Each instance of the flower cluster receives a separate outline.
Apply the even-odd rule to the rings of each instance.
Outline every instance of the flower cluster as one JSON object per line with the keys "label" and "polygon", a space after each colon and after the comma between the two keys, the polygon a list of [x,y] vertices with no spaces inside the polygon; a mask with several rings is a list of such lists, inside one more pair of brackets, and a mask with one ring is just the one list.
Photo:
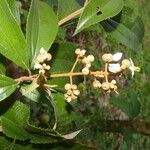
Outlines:
{"label": "flower cluster", "polygon": [[47,70],[50,70],[50,66],[45,63],[45,61],[49,61],[53,58],[52,57],[50,53],[46,53],[48,52],[44,50],[46,49],[42,48],[40,49],[40,53],[37,57],[36,62],[34,66],[34,70],[35,69],[39,70],[39,74],[45,74],[46,69]]}
{"label": "flower cluster", "polygon": [[77,99],[77,97],[80,93],[81,92],[77,89],[77,85],[73,84],[71,84],[67,83],[65,86],[65,90],[68,91],[64,94],[65,100],[66,98],[67,102],[69,102],[73,99]]}
{"label": "flower cluster", "polygon": [[84,50],[76,49],[75,53],[76,53],[80,60],[81,60],[82,64],[84,64],[84,69],[83,67],[82,72],[84,75],[88,75],[90,72],[91,63],[94,61],[94,56],[92,55],[85,56],[86,50]]}
{"label": "flower cluster", "polygon": [[100,81],[96,79],[94,79],[93,83],[93,87],[97,89],[98,88],[102,88],[105,92],[109,93],[113,91],[116,91],[114,92],[118,93],[117,90],[116,80],[113,79],[111,82],[106,82],[100,83]]}
{"label": "flower cluster", "polygon": [[127,59],[123,59],[120,64],[119,61],[120,61],[122,57],[122,53],[117,53],[113,55],[109,53],[108,54],[104,54],[102,57],[102,60],[107,63],[109,64],[108,69],[109,72],[113,73],[117,73],[125,70],[126,69],[130,69],[132,74],[132,78],[134,76],[134,72],[136,71],[139,72],[140,70],[140,68],[135,66],[134,65],[134,64],[131,58],[129,60]]}

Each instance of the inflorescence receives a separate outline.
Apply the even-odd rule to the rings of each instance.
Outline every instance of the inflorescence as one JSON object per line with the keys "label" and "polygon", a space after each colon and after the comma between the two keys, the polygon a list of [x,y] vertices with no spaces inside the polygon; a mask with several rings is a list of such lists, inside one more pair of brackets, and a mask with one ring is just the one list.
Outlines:
{"label": "inflorescence", "polygon": [[[67,101],[67,102],[71,102],[71,100],[76,99],[80,93],[76,84],[73,84],[72,80],[72,76],[82,75],[87,75],[91,76],[93,80],[92,84],[94,88],[99,89],[101,89],[107,93],[114,92],[115,92],[118,94],[117,88],[118,89],[116,80],[115,79],[116,76],[120,76],[121,75],[128,69],[131,71],[132,77],[134,76],[134,72],[136,71],[139,72],[140,70],[140,68],[135,66],[131,58],[129,59],[122,59],[123,55],[122,53],[110,54],[112,53],[107,53],[102,56],[102,60],[104,61],[105,65],[104,70],[96,71],[92,72],[91,70],[92,62],[94,62],[95,59],[93,55],[86,55],[86,50],[77,49],[76,48],[75,53],[77,56],[76,60],[73,66],[73,67],[69,73],[65,73],[65,77],[67,75],[69,78],[70,76],[70,83],[66,83],[65,88],[66,92],[64,95],[64,96]],[[34,68],[35,69],[39,70],[39,74],[41,74],[44,76],[47,70],[50,70],[50,66],[46,64],[46,61],[50,61],[52,58],[51,54],[46,52],[43,47],[40,50],[40,54],[38,55],[35,63]],[[83,67],[81,70],[81,72],[74,72],[74,70],[76,66],[79,62],[80,63],[84,66]],[[54,77],[58,77],[58,74],[54,75],[52,76]]]}

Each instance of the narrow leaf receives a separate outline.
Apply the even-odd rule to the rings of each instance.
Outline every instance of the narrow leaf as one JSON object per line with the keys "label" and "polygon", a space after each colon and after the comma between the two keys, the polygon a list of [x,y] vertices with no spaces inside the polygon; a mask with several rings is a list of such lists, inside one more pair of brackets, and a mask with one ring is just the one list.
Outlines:
{"label": "narrow leaf", "polygon": [[9,59],[13,61],[18,65],[24,68],[28,68],[28,56],[26,50],[26,42],[23,34],[14,17],[6,1],[7,0],[0,0],[0,53]]}
{"label": "narrow leaf", "polygon": [[30,63],[32,67],[35,62],[35,60],[41,48],[44,47],[45,50],[48,51],[51,45],[55,39],[57,33],[58,27],[57,22],[57,18],[55,14],[48,4],[41,2],[38,0],[32,0],[31,6],[28,17],[27,24],[27,34],[26,36],[27,40],[27,44],[29,55]]}
{"label": "narrow leaf", "polygon": [[124,4],[123,0],[91,0],[88,4],[83,11],[81,15],[76,29],[74,35],[80,32],[84,29],[99,22],[112,17],[118,14],[122,9]]}

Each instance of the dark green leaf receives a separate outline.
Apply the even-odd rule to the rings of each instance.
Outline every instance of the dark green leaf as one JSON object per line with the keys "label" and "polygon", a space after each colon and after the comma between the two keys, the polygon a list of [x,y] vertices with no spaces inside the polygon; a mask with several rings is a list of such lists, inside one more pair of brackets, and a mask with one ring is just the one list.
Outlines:
{"label": "dark green leaf", "polygon": [[76,30],[74,34],[76,34],[80,32],[84,29],[99,22],[112,17],[118,14],[122,9],[124,4],[123,0],[100,0],[102,1],[98,0],[91,0],[88,4],[84,9],[83,12],[80,17]]}
{"label": "dark green leaf", "polygon": [[4,100],[6,98],[12,94],[16,89],[17,87],[17,83],[12,79],[3,75],[0,75],[0,101]]}
{"label": "dark green leaf", "polygon": [[24,129],[24,127],[27,123],[27,119],[29,116],[30,112],[27,106],[22,103],[18,102],[16,102],[13,106],[13,107],[8,110],[1,118],[3,131],[4,134],[9,137],[20,140],[26,140],[30,138],[30,134]]}
{"label": "dark green leaf", "polygon": [[18,65],[24,68],[28,68],[28,55],[26,49],[26,42],[23,34],[14,17],[11,12],[7,3],[6,0],[1,0],[0,3],[0,53],[6,57],[13,61]]}
{"label": "dark green leaf", "polygon": [[32,2],[28,17],[27,24],[27,36],[26,34],[27,41],[27,45],[29,53],[30,61],[32,68],[35,61],[35,60],[41,48],[44,47],[45,50],[48,51],[51,45],[55,39],[57,33],[58,27],[57,22],[57,18],[55,14],[51,8],[50,9],[49,5],[43,2],[41,2],[38,0],[32,0]]}
{"label": "dark green leaf", "polygon": [[[75,11],[81,7],[79,4],[79,2],[78,4],[76,0],[58,0],[58,15],[59,19],[61,19],[67,16]],[[68,6],[67,8],[65,7]]]}

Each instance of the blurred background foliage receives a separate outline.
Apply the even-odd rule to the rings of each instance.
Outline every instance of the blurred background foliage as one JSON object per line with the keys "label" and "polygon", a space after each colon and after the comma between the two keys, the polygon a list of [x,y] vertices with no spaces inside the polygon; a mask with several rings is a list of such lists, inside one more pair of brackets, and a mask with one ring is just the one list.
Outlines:
{"label": "blurred background foliage", "polygon": [[[24,149],[29,150],[40,149],[65,150],[63,149],[78,150],[127,150],[131,149],[138,150],[149,150],[150,144],[150,79],[150,29],[150,0],[124,0],[125,6],[120,14],[114,17],[92,26],[86,29],[82,32],[73,37],[73,35],[77,22],[76,18],[68,22],[58,29],[59,31],[55,42],[50,50],[54,58],[52,65],[52,73],[66,72],[70,70],[71,62],[73,58],[74,49],[78,47],[86,49],[96,57],[96,61],[93,65],[94,70],[101,68],[102,64],[101,57],[104,53],[108,52],[112,53],[117,52],[123,52],[128,57],[133,59],[135,63],[141,68],[141,72],[136,74],[134,78],[132,79],[130,74],[120,79],[117,79],[119,83],[119,95],[107,95],[99,91],[95,90],[91,87],[91,80],[87,77],[75,79],[79,83],[79,87],[81,91],[81,94],[78,100],[72,102],[66,106],[70,112],[73,121],[67,122],[68,118],[64,115],[59,117],[64,117],[63,121],[65,121],[62,127],[60,124],[59,130],[63,133],[66,133],[74,130],[83,129],[75,139],[75,141],[72,140],[60,143],[43,145],[31,145],[26,142],[22,143],[16,140],[11,140],[5,137],[0,137],[0,145],[1,149],[11,149],[15,150]],[[54,115],[52,110],[49,109],[50,106],[46,102],[40,106],[33,102],[33,103],[26,99],[24,103],[30,103],[32,106],[30,122],[37,126],[47,127],[51,117],[50,115]],[[21,18],[20,23],[23,31],[26,32],[26,20],[30,4],[30,0],[18,0],[17,3],[18,8]],[[67,11],[64,12],[63,7],[66,7],[67,1],[64,2],[64,6],[59,10],[59,18],[62,18],[66,15],[81,7],[83,3],[83,0],[78,0],[72,4],[73,8],[72,10],[67,7]],[[58,84],[60,88],[55,90],[57,90],[63,93],[62,88],[67,81],[67,78],[56,80],[54,79],[50,81],[50,84]],[[57,14],[58,4],[57,0],[42,0],[49,4],[55,11]],[[53,95],[63,101],[64,101],[60,94]],[[58,59],[54,59],[56,55]],[[83,84],[79,82],[83,80]],[[62,63],[64,67],[62,69]],[[41,117],[42,114],[45,117]]]}

